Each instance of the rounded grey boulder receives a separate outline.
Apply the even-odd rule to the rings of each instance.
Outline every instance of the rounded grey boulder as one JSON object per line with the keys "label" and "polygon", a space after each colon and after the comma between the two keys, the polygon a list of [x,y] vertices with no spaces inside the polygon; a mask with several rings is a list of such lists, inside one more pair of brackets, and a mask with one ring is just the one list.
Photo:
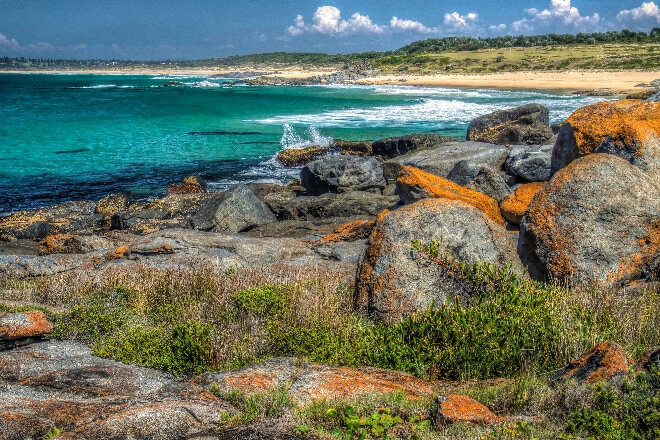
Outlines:
{"label": "rounded grey boulder", "polygon": [[319,158],[305,165],[300,172],[301,185],[307,189],[308,195],[320,195],[326,193],[340,193],[354,191],[382,190],[387,183],[384,177],[382,168],[376,159],[372,157],[363,157],[348,155],[333,155]]}

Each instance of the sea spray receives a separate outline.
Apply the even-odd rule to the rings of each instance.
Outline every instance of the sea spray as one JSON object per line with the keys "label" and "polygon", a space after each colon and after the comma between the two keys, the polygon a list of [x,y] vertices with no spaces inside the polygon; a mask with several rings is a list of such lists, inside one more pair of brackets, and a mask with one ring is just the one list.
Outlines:
{"label": "sea spray", "polygon": [[313,145],[318,146],[329,146],[334,139],[330,136],[323,136],[315,126],[308,126],[305,132],[305,137],[301,136],[291,124],[283,124],[283,133],[280,142],[282,149],[296,149],[308,147]]}

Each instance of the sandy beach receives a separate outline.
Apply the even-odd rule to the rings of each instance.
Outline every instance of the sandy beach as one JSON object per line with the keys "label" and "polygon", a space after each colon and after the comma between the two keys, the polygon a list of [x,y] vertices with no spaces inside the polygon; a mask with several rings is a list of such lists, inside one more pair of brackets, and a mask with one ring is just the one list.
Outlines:
{"label": "sandy beach", "polygon": [[[555,91],[562,93],[581,92],[602,89],[610,89],[613,93],[625,94],[643,91],[651,81],[660,79],[660,70],[646,71],[627,70],[623,71],[569,71],[524,71],[483,74],[459,74],[399,75],[392,74],[372,75],[362,79],[349,81],[356,84],[403,85],[441,87],[516,89],[531,89]],[[283,68],[275,69],[269,66],[244,66],[240,68],[227,70],[219,68],[203,69],[179,69],[165,68],[161,69],[141,68],[102,70],[38,71],[27,72],[23,71],[7,72],[3,73],[20,73],[87,74],[113,74],[194,75],[225,75],[245,72],[256,73],[268,78],[298,79],[331,74],[337,71],[332,69],[320,69],[308,70],[297,68]]]}

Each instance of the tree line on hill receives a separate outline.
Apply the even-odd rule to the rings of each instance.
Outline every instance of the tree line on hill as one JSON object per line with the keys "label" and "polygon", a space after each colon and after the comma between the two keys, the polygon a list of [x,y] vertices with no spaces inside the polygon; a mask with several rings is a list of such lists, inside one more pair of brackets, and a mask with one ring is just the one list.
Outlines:
{"label": "tree line on hill", "polygon": [[389,55],[404,55],[424,53],[439,53],[453,51],[472,51],[482,49],[496,49],[516,47],[543,47],[567,45],[593,45],[609,43],[631,44],[638,43],[660,43],[660,27],[654,27],[649,33],[626,30],[590,33],[530,35],[487,37],[454,36],[419,40],[394,51],[380,52],[367,52],[346,54],[302,53],[279,52],[245,55],[235,55],[230,57],[180,61],[149,61],[145,62],[120,60],[83,60],[13,57],[0,57],[0,70],[69,69],[109,69],[127,67],[158,67],[187,68],[217,66],[229,67],[255,64],[284,65],[328,65],[351,64],[377,59]]}

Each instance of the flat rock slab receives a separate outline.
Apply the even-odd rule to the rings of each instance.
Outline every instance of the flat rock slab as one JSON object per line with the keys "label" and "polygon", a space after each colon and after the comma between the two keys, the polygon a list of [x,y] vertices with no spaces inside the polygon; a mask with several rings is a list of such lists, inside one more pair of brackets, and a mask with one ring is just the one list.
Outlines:
{"label": "flat rock slab", "polygon": [[14,341],[25,339],[37,339],[53,332],[53,324],[48,320],[43,312],[35,310],[26,312],[14,313],[0,314],[0,350],[6,346],[11,347]]}

